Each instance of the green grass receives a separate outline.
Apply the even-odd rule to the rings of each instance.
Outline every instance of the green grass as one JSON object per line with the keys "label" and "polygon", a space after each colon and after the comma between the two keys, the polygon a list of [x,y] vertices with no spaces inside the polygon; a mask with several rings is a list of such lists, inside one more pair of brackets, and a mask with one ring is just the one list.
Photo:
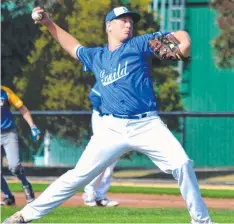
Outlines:
{"label": "green grass", "polygon": [[[87,207],[59,207],[53,211],[53,212],[38,220],[33,221],[33,223],[190,223],[190,218],[186,209],[164,209],[128,208],[107,208],[93,207],[95,208]],[[215,222],[222,223],[234,223],[233,210],[210,210],[210,214],[212,218]],[[2,221],[8,216],[21,209],[19,206],[14,208],[10,207],[6,208],[3,207],[1,210],[1,215]]]}
{"label": "green grass", "polygon": [[[145,187],[138,187],[130,186],[132,187],[126,186],[112,186],[109,191],[109,192],[116,193],[125,193],[154,194],[163,195],[161,194],[170,195],[180,195],[179,189],[177,188],[165,188]],[[234,191],[232,190],[216,190],[212,189],[206,190],[208,189],[202,189],[201,192],[203,197],[216,198],[234,198]],[[9,186],[12,192],[21,192],[23,191],[22,186],[18,183],[9,183]],[[32,185],[35,192],[41,192],[45,190],[47,188],[48,184],[38,184],[36,183]]]}
{"label": "green grass", "polygon": [[[188,213],[185,209],[141,208],[101,208],[97,207],[93,208],[85,207],[59,207],[46,216],[36,221],[32,221],[35,223],[190,223],[190,218]],[[109,192],[118,193],[160,194],[175,195],[180,195],[179,190],[175,188],[163,188],[141,187],[112,186]],[[215,209],[209,211],[213,220],[218,223],[234,223],[234,210],[213,210]],[[202,194],[204,197],[219,198],[234,198],[234,191],[228,190],[202,190]],[[21,209],[18,207],[3,207],[1,210],[1,219],[2,221],[8,216]],[[47,188],[48,184],[33,184],[33,188],[37,193],[43,191]],[[18,183],[10,183],[9,186],[13,192],[21,192],[23,187]]]}

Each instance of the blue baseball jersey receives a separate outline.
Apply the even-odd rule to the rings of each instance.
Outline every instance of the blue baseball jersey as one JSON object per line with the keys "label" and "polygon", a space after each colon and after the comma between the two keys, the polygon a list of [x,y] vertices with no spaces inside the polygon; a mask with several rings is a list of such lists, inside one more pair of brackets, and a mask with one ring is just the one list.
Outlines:
{"label": "blue baseball jersey", "polygon": [[15,126],[14,118],[10,109],[10,105],[13,105],[15,108],[20,109],[23,105],[23,103],[13,91],[7,87],[3,86],[1,86],[1,130],[6,130],[10,128],[14,128]]}
{"label": "blue baseball jersey", "polygon": [[148,44],[149,40],[153,39],[155,36],[164,35],[160,31],[152,34],[146,34],[131,38],[125,41],[120,47],[113,51],[109,51],[108,45],[101,47],[90,48],[82,46],[78,48],[76,53],[78,58],[86,68],[86,70],[92,71],[95,75],[98,87],[101,94],[102,106],[102,113],[125,115],[133,115],[156,110],[156,101],[152,85],[152,81],[150,77],[150,58],[154,55]]}
{"label": "blue baseball jersey", "polygon": [[98,88],[98,84],[96,82],[95,84],[91,90],[88,97],[92,105],[93,109],[98,110],[99,112],[101,105],[101,95]]}

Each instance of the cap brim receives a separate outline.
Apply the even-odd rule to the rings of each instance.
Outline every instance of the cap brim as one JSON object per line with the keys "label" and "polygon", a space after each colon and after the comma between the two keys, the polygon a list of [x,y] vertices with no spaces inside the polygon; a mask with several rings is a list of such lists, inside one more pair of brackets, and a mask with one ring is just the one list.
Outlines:
{"label": "cap brim", "polygon": [[126,15],[128,15],[132,18],[134,23],[137,23],[140,19],[141,18],[140,14],[139,14],[136,12],[132,12],[134,11],[130,12],[127,12],[122,14],[115,18],[116,19]]}

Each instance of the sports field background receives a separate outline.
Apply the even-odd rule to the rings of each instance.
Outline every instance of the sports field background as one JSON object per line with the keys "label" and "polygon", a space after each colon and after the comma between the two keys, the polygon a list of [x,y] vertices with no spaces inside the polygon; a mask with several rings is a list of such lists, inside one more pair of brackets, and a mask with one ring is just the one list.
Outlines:
{"label": "sports field background", "polygon": [[[120,206],[116,208],[94,208],[84,207],[81,192],[74,196],[52,212],[34,223],[189,223],[190,219],[184,203],[181,197],[176,181],[172,179],[163,179],[153,178],[156,170],[118,170],[114,171],[113,180],[107,196],[120,202]],[[234,223],[234,174],[218,175],[214,177],[198,179],[200,186],[202,195],[208,206],[211,216],[216,223]],[[12,176],[6,176],[11,188],[16,197],[16,207],[11,207],[1,208],[1,218],[2,220],[9,215],[22,208],[26,203],[24,194],[18,180]],[[32,183],[37,196],[52,182],[58,177],[53,176],[37,177],[30,176],[29,178]]]}
{"label": "sports field background", "polygon": [[[120,178],[118,182],[114,181],[108,195],[114,200],[120,200],[120,206],[116,208],[96,208],[84,207],[82,197],[82,193],[77,194],[71,198],[65,203],[48,215],[37,221],[34,223],[189,223],[189,216],[179,192],[174,183],[154,183],[147,181],[143,182],[131,181],[120,181]],[[210,213],[213,220],[219,223],[234,223],[234,219],[233,215],[234,211],[234,186],[228,185],[221,185],[213,186],[205,184],[201,186],[201,192],[205,200],[210,207]],[[5,219],[9,215],[22,208],[25,204],[25,198],[20,185],[14,178],[10,178],[10,188],[15,192],[16,200],[18,202],[18,206],[14,207],[6,207],[1,208],[1,220]],[[37,196],[45,189],[52,180],[41,181],[37,178],[30,178],[33,184]]]}

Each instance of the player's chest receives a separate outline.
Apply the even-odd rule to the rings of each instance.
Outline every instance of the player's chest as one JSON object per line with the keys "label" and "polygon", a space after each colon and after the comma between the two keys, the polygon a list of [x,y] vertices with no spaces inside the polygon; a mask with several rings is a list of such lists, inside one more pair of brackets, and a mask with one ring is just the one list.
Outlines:
{"label": "player's chest", "polygon": [[99,79],[100,79],[103,85],[107,85],[116,81],[130,76],[134,74],[134,71],[136,71],[140,65],[140,58],[138,54],[132,51],[131,55],[129,51],[128,53],[122,52],[111,52],[113,53],[108,52],[104,52],[97,57],[94,67],[95,76]]}

